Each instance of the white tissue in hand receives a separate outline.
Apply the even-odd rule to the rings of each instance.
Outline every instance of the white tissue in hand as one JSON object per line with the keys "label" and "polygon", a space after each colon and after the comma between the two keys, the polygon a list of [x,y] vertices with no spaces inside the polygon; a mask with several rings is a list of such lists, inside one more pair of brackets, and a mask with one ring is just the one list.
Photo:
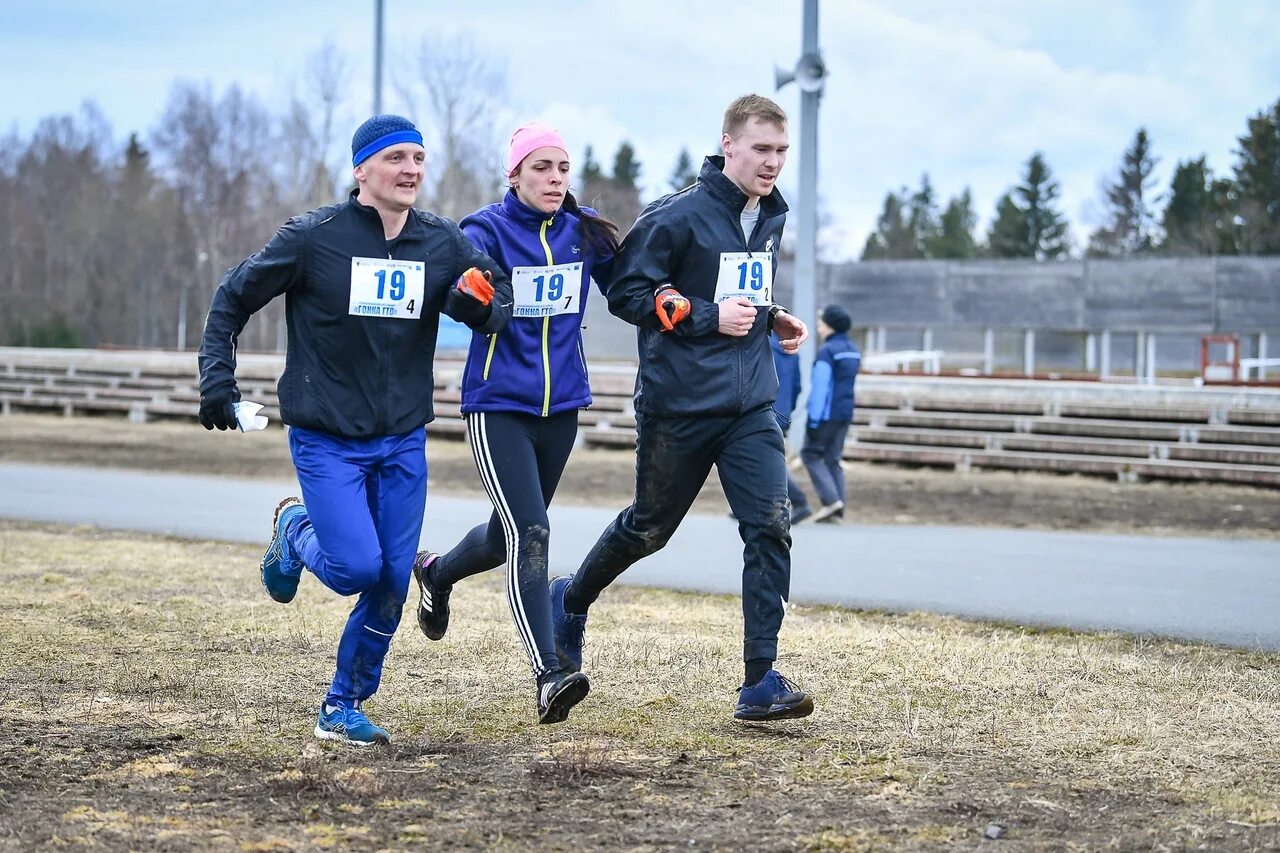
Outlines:
{"label": "white tissue in hand", "polygon": [[234,411],[239,428],[243,432],[253,431],[265,429],[268,424],[268,417],[256,414],[264,407],[260,404],[247,401],[238,401],[233,406]]}

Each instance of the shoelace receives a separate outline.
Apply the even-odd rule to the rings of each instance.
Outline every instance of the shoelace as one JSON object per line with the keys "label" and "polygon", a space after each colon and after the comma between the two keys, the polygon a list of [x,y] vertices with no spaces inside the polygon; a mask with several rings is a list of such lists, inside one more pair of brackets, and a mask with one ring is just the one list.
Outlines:
{"label": "shoelace", "polygon": [[777,678],[788,692],[801,692],[800,687],[792,681],[779,673],[776,673]]}
{"label": "shoelace", "polygon": [[586,617],[569,616],[565,621],[567,629],[567,637],[569,642],[581,648],[585,646],[585,631]]}

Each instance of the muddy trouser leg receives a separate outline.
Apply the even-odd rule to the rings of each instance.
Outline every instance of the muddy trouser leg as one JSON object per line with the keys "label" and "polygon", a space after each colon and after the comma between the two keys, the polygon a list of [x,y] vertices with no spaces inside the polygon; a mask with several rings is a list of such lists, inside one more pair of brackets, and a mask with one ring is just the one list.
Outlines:
{"label": "muddy trouser leg", "polygon": [[427,477],[424,430],[420,428],[407,434],[363,440],[346,439],[291,429],[290,444],[307,508],[307,518],[291,527],[290,541],[311,571],[327,586],[343,595],[360,594],[339,641],[336,670],[326,701],[368,699],[379,686],[383,661],[402,612],[422,525]]}
{"label": "muddy trouser leg", "polygon": [[846,487],[844,473],[841,464],[846,439],[850,424],[842,421],[835,426],[824,460],[827,464],[840,501],[844,504]]}
{"label": "muddy trouser leg", "polygon": [[654,417],[637,414],[636,477],[635,500],[605,530],[576,573],[565,594],[566,611],[584,614],[605,588],[634,563],[664,547],[692,505],[710,472],[719,435],[735,419],[720,417]]}
{"label": "muddy trouser leg", "polygon": [[744,545],[742,602],[744,622],[744,660],[776,660],[778,634],[783,620],[785,603],[789,596],[791,535],[787,498],[786,460],[781,431],[765,409],[739,417],[723,439],[716,457],[716,465],[724,491],[738,524]]}
{"label": "muddy trouser leg", "polygon": [[807,506],[808,500],[797,478],[788,469],[786,473],[787,485],[787,494],[793,510],[797,510]]}
{"label": "muddy trouser leg", "polygon": [[[535,677],[560,668],[552,634],[548,578],[550,532],[547,510],[573,445],[577,429],[576,409],[545,418],[524,414],[500,412],[472,413],[468,418],[468,430],[481,479],[492,501],[505,549],[498,561],[505,559],[508,566],[507,595],[517,632],[529,658]],[[449,582],[462,577],[449,566]],[[478,572],[492,566],[480,564]]]}
{"label": "muddy trouser leg", "polygon": [[816,427],[807,428],[801,456],[822,505],[829,505],[840,499],[841,492],[827,462],[834,431],[840,425],[835,422],[825,420]]}

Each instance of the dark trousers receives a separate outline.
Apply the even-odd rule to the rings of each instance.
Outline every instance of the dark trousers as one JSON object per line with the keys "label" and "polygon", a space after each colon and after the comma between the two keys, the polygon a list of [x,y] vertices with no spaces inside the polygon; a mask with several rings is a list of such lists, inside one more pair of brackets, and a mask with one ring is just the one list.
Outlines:
{"label": "dark trousers", "polygon": [[466,577],[508,564],[507,595],[515,625],[536,677],[560,668],[552,633],[548,585],[549,523],[547,511],[576,439],[579,412],[575,409],[547,417],[509,412],[482,412],[467,415],[470,444],[478,471],[495,509],[488,523],[474,527],[449,553],[442,555],[432,568],[432,579],[441,585],[451,585]]}
{"label": "dark trousers", "polygon": [[850,423],[837,421],[825,421],[807,429],[801,456],[821,503],[825,506],[839,501],[843,503],[845,496],[845,482],[840,462]]}
{"label": "dark trousers", "polygon": [[566,593],[566,609],[583,614],[604,589],[636,561],[663,548],[689,510],[714,464],[744,542],[743,571],[744,660],[776,660],[777,639],[789,590],[791,544],[785,456],[781,430],[769,406],[741,415],[666,418],[638,415],[635,501],[608,526],[581,566]]}

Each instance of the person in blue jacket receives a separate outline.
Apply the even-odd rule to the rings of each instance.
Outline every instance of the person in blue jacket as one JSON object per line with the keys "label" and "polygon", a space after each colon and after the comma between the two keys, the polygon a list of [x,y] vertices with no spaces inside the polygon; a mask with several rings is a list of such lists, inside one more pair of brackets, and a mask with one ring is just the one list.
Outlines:
{"label": "person in blue jacket", "polygon": [[[770,341],[779,382],[779,392],[773,408],[785,440],[802,387],[798,354],[785,352],[778,337],[771,337]],[[807,498],[795,475],[787,468],[787,492],[791,507],[790,518],[793,526],[811,517],[812,511]]]}
{"label": "person in blue jacket", "polygon": [[508,155],[509,190],[502,200],[462,219],[462,231],[512,278],[515,302],[512,321],[500,332],[473,334],[463,375],[462,406],[474,459],[495,510],[488,522],[475,527],[448,553],[419,552],[413,572],[421,590],[417,613],[420,630],[435,641],[447,632],[451,587],[465,577],[508,564],[508,599],[520,639],[532,665],[540,723],[559,723],[590,690],[587,675],[566,669],[554,645],[548,584],[549,506],[577,436],[579,410],[592,402],[582,344],[581,321],[592,278],[606,282],[618,243],[618,228],[589,208],[581,208],[569,189],[570,163],[565,142],[554,128],[542,123],[529,123],[513,132]]}
{"label": "person in blue jacket", "polygon": [[285,604],[294,598],[304,568],[340,596],[359,595],[338,645],[336,673],[319,710],[315,736],[362,745],[389,742],[388,731],[371,723],[361,706],[378,689],[383,662],[403,608],[423,520],[427,474],[424,425],[432,420],[433,358],[441,311],[483,333],[497,333],[511,317],[511,287],[506,271],[470,243],[455,223],[413,208],[424,176],[425,153],[420,132],[404,117],[380,114],[357,128],[352,139],[354,190],[344,203],[320,208],[290,219],[263,249],[228,272],[214,294],[200,346],[200,421],[208,430],[237,427],[236,340],[250,317],[277,296],[284,295],[288,335],[285,368],[278,384],[279,404],[304,501],[291,496],[276,507],[271,542],[260,564],[262,581],[272,599]]}
{"label": "person in blue jacket", "polygon": [[851,323],[850,315],[839,305],[832,304],[823,309],[817,328],[822,341],[812,369],[812,383],[807,409],[807,428],[801,455],[822,506],[812,515],[815,522],[835,523],[842,517],[845,504],[845,479],[840,464],[846,437],[853,417],[856,379],[860,366],[861,354],[847,336]]}
{"label": "person in blue jacket", "polygon": [[580,669],[588,611],[605,589],[632,564],[664,547],[692,505],[714,466],[717,470],[743,542],[743,679],[733,717],[740,720],[780,720],[807,716],[814,708],[812,697],[773,668],[789,590],[791,541],[783,438],[773,411],[779,385],[767,338],[775,333],[786,351],[795,352],[809,334],[804,323],[773,301],[773,282],[788,207],[775,186],[789,148],[785,112],[771,99],[749,94],[733,101],[724,114],[721,141],[723,156],[706,157],[695,184],[651,203],[622,243],[606,293],[610,312],[637,327],[639,365],[634,402],[637,422],[635,499],[605,530],[573,576],[552,580],[552,602],[557,648],[562,663]]}

